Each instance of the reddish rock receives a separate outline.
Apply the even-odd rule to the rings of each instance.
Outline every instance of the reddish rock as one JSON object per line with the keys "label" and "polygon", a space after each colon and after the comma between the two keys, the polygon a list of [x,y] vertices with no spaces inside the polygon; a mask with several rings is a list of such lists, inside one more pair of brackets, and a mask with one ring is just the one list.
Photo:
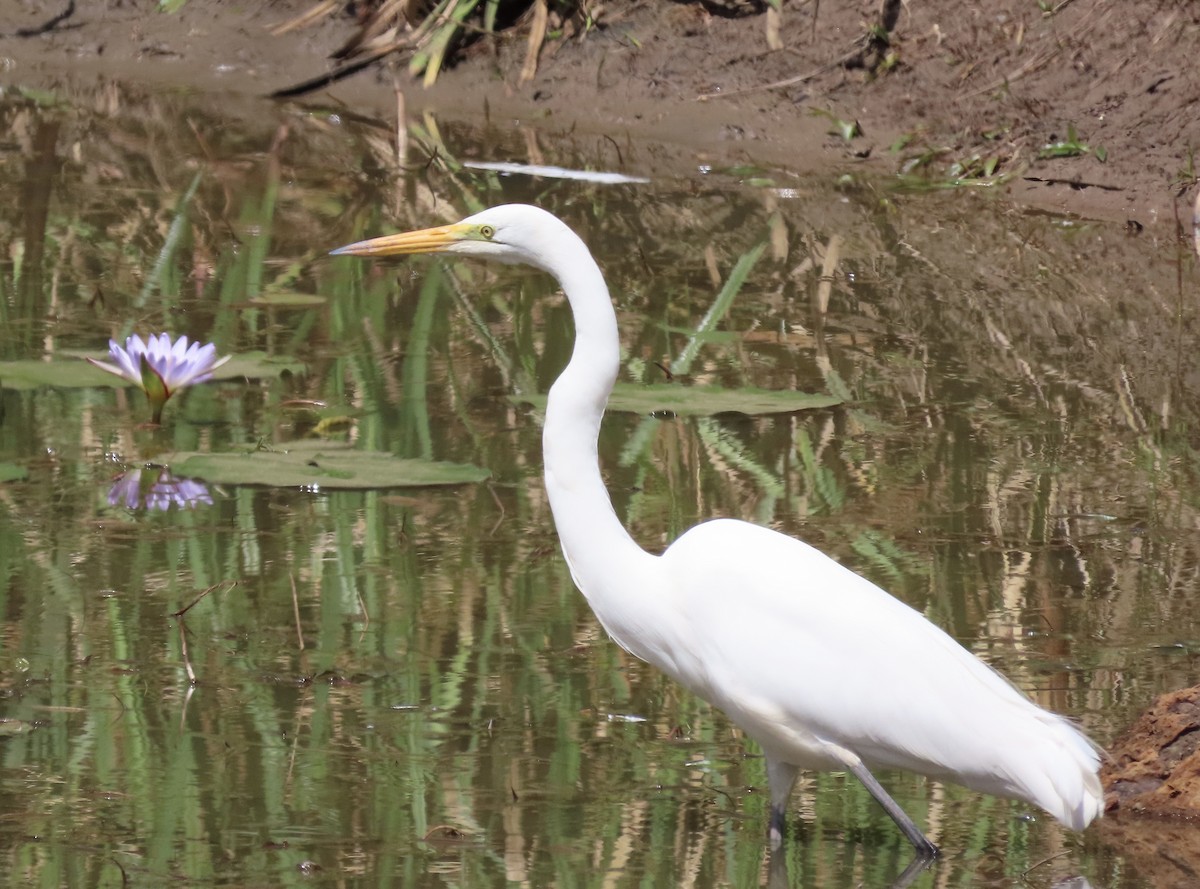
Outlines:
{"label": "reddish rock", "polygon": [[1106,811],[1135,811],[1175,817],[1194,817],[1200,814],[1200,685],[1163,694],[1110,749],[1111,757],[1101,770],[1101,778],[1106,791]]}

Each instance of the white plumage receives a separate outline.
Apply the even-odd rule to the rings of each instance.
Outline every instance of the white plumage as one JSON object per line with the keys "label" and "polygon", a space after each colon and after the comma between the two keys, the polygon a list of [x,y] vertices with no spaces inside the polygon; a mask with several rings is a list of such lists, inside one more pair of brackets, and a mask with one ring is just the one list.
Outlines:
{"label": "white plumage", "polygon": [[634,543],[614,513],[600,473],[596,447],[600,421],[619,368],[618,325],[603,277],[583,242],[559,219],[533,206],[507,205],[486,210],[456,224],[361,242],[333,252],[340,254],[448,253],[532,264],[557,278],[570,303],[577,331],[572,360],[551,389],[543,438],[546,486],[563,550],[574,580],[614,641],[721,709],[764,749],[770,782],[772,843],[781,842],[787,801],[799,769],[846,769],[859,777],[923,856],[936,855],[936,848],[875,780],[870,770],[899,768],[1038,805],[1071,829],[1083,828],[1102,812],[1098,749],[1067,720],[1040,708],[924,616],[798,539],[749,523],[721,518],[693,527],[658,557]]}

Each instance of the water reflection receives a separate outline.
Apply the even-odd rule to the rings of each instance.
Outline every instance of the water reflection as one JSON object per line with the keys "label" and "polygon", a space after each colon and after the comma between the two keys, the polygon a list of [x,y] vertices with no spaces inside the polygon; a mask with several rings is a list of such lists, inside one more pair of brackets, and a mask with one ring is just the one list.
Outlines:
{"label": "water reflection", "polygon": [[[450,490],[303,492],[235,486],[204,509],[170,509],[136,529],[109,505],[110,452],[132,453],[124,390],[22,386],[10,364],[0,371],[0,463],[27,476],[0,486],[0,693],[6,717],[36,728],[3,740],[0,795],[13,818],[0,825],[0,868],[35,884],[294,883],[315,863],[320,878],[399,885],[759,885],[766,881],[764,764],[724,719],[605,640],[562,566],[540,485],[538,412],[522,399],[546,391],[571,347],[569,315],[537,272],[464,265],[362,265],[324,260],[324,249],[392,229],[421,227],[505,200],[535,201],[570,220],[598,255],[619,305],[626,382],[662,382],[664,367],[692,383],[834,393],[847,407],[778,416],[609,417],[599,445],[618,513],[643,545],[659,548],[701,517],[733,514],[801,535],[914,604],[1051,709],[1076,715],[1094,737],[1107,741],[1159,690],[1186,684],[1195,667],[1182,644],[1200,637],[1198,523],[1195,269],[1167,244],[991,207],[975,195],[893,198],[869,183],[835,186],[775,169],[769,187],[717,166],[705,177],[668,149],[583,135],[473,127],[426,118],[411,122],[403,169],[389,124],[272,105],[238,118],[201,99],[142,94],[103,84],[44,102],[9,92],[0,103],[9,163],[1,164],[0,361],[58,359],[99,348],[126,319],[213,340],[222,354],[255,350],[304,368],[235,387],[199,387],[172,411],[154,444],[176,452],[289,446],[332,417],[356,447],[488,467],[494,481]],[[1087,879],[1110,889],[1150,884],[1097,829],[1076,837],[1017,806],[899,774],[884,783],[948,854],[914,886]],[[796,790],[796,827],[786,855],[791,886],[888,886],[904,872],[909,852],[867,795],[841,775],[816,775]],[[533,179],[459,167],[468,158],[635,172],[655,178],[650,188]],[[751,265],[737,296],[721,308],[718,296],[740,262]],[[166,616],[226,581],[188,611],[186,642]],[[320,404],[316,425],[298,426],[288,404]]]}
{"label": "water reflection", "polygon": [[165,468],[154,467],[147,469],[135,468],[122,473],[108,491],[108,503],[112,506],[122,506],[127,510],[166,511],[172,507],[191,508],[201,505],[213,505],[213,499],[207,484],[193,479],[176,477]]}

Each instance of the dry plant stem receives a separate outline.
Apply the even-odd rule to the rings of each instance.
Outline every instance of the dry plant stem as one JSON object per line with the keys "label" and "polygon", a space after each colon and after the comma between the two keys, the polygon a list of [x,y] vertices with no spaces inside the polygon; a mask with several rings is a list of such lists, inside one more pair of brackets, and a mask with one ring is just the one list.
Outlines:
{"label": "dry plant stem", "polygon": [[[854,40],[852,49],[840,57],[803,74],[766,84],[725,92],[704,93],[697,97],[699,101],[745,94],[759,91],[785,88],[807,82],[836,67],[842,67],[858,62],[862,62],[864,56],[877,46],[877,38],[872,34],[868,34]],[[890,33],[896,25],[902,5],[898,0],[881,0],[879,11],[879,26],[885,31]],[[819,0],[814,3],[812,38],[815,43],[816,37],[816,18],[819,11]]]}
{"label": "dry plant stem", "polygon": [[360,644],[365,636],[369,628],[371,620],[366,604],[361,592],[356,585],[355,590],[356,598],[361,612],[363,616],[363,626],[359,638]]}
{"label": "dry plant stem", "polygon": [[825,250],[817,292],[818,310],[822,318],[827,314],[830,298],[840,256],[841,237],[835,233],[830,238]]}
{"label": "dry plant stem", "polygon": [[1032,865],[1022,873],[1022,877],[1026,877],[1034,870],[1050,862],[1070,854],[1068,851],[1060,851],[1037,862]]}
{"label": "dry plant stem", "polygon": [[294,30],[311,25],[326,17],[337,9],[340,5],[338,0],[322,0],[303,13],[269,29],[268,33],[272,36],[279,36]]}
{"label": "dry plant stem", "polygon": [[[964,95],[959,99],[969,99],[1004,87],[1029,74],[1037,71],[1049,64],[1062,49],[1056,46],[1033,57],[1006,76],[982,88]],[[1100,21],[1090,21],[1098,11],[1104,8],[1104,4],[1099,4],[1083,16],[1075,27],[1075,39],[1082,41],[1088,39],[1092,32],[1100,28],[1112,10],[1105,8]],[[1050,14],[1067,4],[1063,3]],[[1105,75],[1099,79],[1104,79]]]}
{"label": "dry plant stem", "polygon": [[297,635],[299,651],[305,650],[305,641],[303,636],[299,606],[297,589],[294,575],[289,574],[289,579],[291,584],[294,618]]}
{"label": "dry plant stem", "polygon": [[180,730],[183,731],[186,726],[186,716],[190,701],[197,687],[196,683],[189,683],[184,695],[183,703],[180,714]]}
{"label": "dry plant stem", "polygon": [[183,608],[171,614],[172,617],[182,618],[188,611],[208,595],[213,592],[221,588],[232,589],[237,586],[237,581],[226,580],[211,586],[200,593],[188,604]]}
{"label": "dry plant stem", "polygon": [[489,537],[494,535],[496,531],[500,528],[506,516],[506,510],[494,487],[489,483],[488,490],[492,498],[498,509],[498,517],[496,522],[489,531]]}
{"label": "dry plant stem", "polygon": [[195,686],[197,683],[196,675],[191,665],[187,641],[187,633],[184,619],[181,616],[178,621],[178,626],[180,638],[181,652],[187,675],[191,686]]}
{"label": "dry plant stem", "polygon": [[960,98],[969,99],[984,94],[989,93],[1006,86],[1018,80],[1028,74],[1036,71],[1043,67],[1051,61],[1057,53],[1058,49],[1053,49],[1030,59],[1008,75],[983,87],[966,94]]}
{"label": "dry plant stem", "polygon": [[620,22],[629,18],[635,13],[648,4],[651,0],[639,0],[625,8],[611,11],[601,5],[595,16],[598,19],[602,14],[606,25],[610,26]]}
{"label": "dry plant stem", "polygon": [[285,780],[285,787],[290,788],[293,786],[293,781],[297,752],[299,741],[303,734],[301,730],[301,716],[298,711],[293,728],[292,736],[293,740],[289,755],[287,772]]}
{"label": "dry plant stem", "polygon": [[[294,98],[328,86],[356,73],[397,50],[410,47],[419,48],[427,43],[435,29],[449,21],[448,11],[438,16],[430,15],[409,33],[384,42],[379,46],[368,50],[358,59],[298,84],[270,93],[270,98]],[[360,49],[360,40],[354,39],[336,53],[335,57],[342,54],[347,55]],[[407,12],[407,3],[400,3],[401,11]],[[448,9],[452,10],[457,4],[456,0]]]}
{"label": "dry plant stem", "polygon": [[842,66],[859,55],[863,51],[857,47],[864,40],[861,38],[854,43],[854,48],[840,57],[817,67],[803,74],[768,83],[725,92],[715,92],[703,94],[696,97],[697,101],[706,101],[711,99],[726,98],[760,91],[780,89],[801,84],[813,79],[830,70]]}
{"label": "dry plant stem", "polygon": [[398,171],[404,171],[408,150],[407,118],[406,109],[406,97],[398,79],[393,71],[393,80],[396,98],[396,162]]}
{"label": "dry plant stem", "polygon": [[1200,258],[1200,190],[1198,190],[1195,199],[1193,207],[1193,216],[1192,220],[1193,226],[1193,243],[1196,254]]}
{"label": "dry plant stem", "polygon": [[404,202],[404,186],[405,180],[403,173],[407,161],[408,143],[406,97],[393,64],[392,74],[396,98],[396,171],[394,213],[399,218]]}
{"label": "dry plant stem", "polygon": [[765,18],[766,40],[769,49],[773,51],[779,50],[783,48],[783,42],[781,37],[782,21],[782,15],[779,9],[771,5],[767,10]]}
{"label": "dry plant stem", "polygon": [[716,254],[715,246],[710,242],[705,247],[704,253],[705,267],[709,276],[710,282],[714,289],[719,289],[721,284],[721,277]]}
{"label": "dry plant stem", "polygon": [[529,35],[527,52],[519,79],[521,83],[529,82],[536,75],[538,62],[538,55],[545,38],[548,22],[548,8],[546,0],[536,0],[534,8],[534,15]]}
{"label": "dry plant stem", "polygon": [[528,160],[531,165],[539,166],[545,165],[546,160],[538,141],[537,131],[531,128],[523,128],[523,134]]}
{"label": "dry plant stem", "polygon": [[370,15],[355,35],[333,53],[333,58],[341,60],[349,57],[362,50],[370,48],[373,42],[399,27],[401,22],[408,22],[408,0],[389,0]]}
{"label": "dry plant stem", "polygon": [[1053,16],[1074,1],[1072,0],[1061,0],[1055,7],[1044,14],[1047,17]]}
{"label": "dry plant stem", "polygon": [[197,124],[189,117],[187,123],[192,132],[201,151],[210,163],[214,161],[214,155],[207,140]]}

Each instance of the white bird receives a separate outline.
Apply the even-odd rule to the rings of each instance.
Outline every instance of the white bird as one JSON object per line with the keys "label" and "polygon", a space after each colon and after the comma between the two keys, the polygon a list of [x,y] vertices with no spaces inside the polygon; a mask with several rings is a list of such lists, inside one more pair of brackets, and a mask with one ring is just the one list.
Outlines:
{"label": "white bird", "polygon": [[616,515],[601,475],[596,448],[601,419],[620,367],[617,319],[601,272],[583,241],[557,217],[534,206],[504,204],[453,224],[359,242],[332,252],[365,256],[430,253],[531,264],[556,278],[569,302],[576,327],[572,359],[550,390],[543,436],[545,484],[564,555],[575,583],[607,632],[625,650],[655,666],[724,712],[761,746],[766,761],[770,795],[769,841],[773,849],[783,842],[786,807],[799,769],[853,772],[893,819],[923,859],[935,857],[937,848],[874,778],[872,769],[900,769],[1038,805],[1070,829],[1081,830],[1103,810],[1098,748],[1068,720],[1038,707],[1001,676],[915,610],[804,542],[739,519],[715,519],[690,529],[658,556],[635,543]]}

